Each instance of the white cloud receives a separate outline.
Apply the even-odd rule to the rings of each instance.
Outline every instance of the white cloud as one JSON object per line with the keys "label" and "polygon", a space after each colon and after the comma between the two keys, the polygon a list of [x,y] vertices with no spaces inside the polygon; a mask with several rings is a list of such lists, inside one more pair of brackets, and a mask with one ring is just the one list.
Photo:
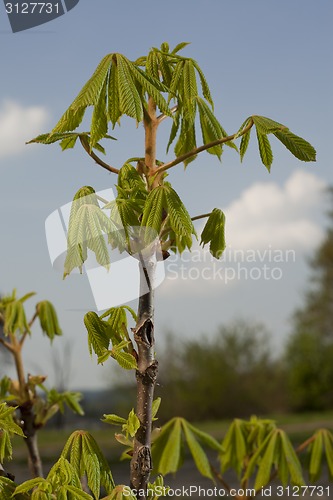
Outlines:
{"label": "white cloud", "polygon": [[34,106],[24,107],[15,101],[5,100],[0,105],[0,158],[7,157],[22,152],[25,146],[26,141],[41,133],[42,129],[46,122],[48,115],[47,110],[40,106]]}
{"label": "white cloud", "polygon": [[245,249],[255,249],[266,248],[270,245],[274,248],[281,249],[290,248],[302,250],[310,249],[317,245],[322,236],[322,230],[314,220],[312,212],[320,203],[323,196],[323,190],[326,186],[325,182],[313,174],[298,169],[290,176],[282,187],[274,183],[255,183],[243,192],[239,199],[229,205],[225,210],[227,222],[227,235],[228,245],[234,248]]}

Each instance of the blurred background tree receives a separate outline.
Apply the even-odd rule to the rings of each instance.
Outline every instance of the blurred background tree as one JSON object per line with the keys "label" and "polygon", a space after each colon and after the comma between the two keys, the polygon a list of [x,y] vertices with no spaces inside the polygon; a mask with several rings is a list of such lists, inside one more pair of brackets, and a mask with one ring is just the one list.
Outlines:
{"label": "blurred background tree", "polygon": [[310,262],[311,274],[309,289],[305,296],[304,305],[295,313],[293,332],[286,347],[286,361],[288,372],[288,384],[290,395],[291,408],[295,410],[319,410],[332,408],[333,404],[333,188],[330,188],[329,192],[332,209],[328,212],[328,225],[325,237]]}
{"label": "blurred background tree", "polygon": [[[196,420],[202,420],[249,416],[254,413],[280,412],[286,409],[283,375],[279,361],[272,359],[268,333],[264,326],[243,321],[237,321],[228,325],[222,325],[213,338],[202,338],[198,341],[178,342],[171,336],[162,359],[162,367],[159,379],[158,395],[162,396],[163,403],[160,409],[160,418],[167,419],[176,414]],[[168,393],[168,398],[163,398]]]}

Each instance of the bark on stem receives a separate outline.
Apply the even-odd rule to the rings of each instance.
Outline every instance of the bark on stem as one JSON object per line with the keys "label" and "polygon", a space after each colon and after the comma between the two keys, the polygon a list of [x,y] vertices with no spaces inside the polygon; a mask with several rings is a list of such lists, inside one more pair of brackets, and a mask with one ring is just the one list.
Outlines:
{"label": "bark on stem", "polygon": [[37,430],[35,426],[34,417],[33,406],[31,402],[27,402],[27,403],[20,406],[20,410],[22,421],[22,428],[24,433],[26,437],[25,441],[28,449],[29,457],[29,464],[33,477],[44,477],[43,474],[42,462],[40,457],[38,445],[37,440]]}
{"label": "bark on stem", "polygon": [[41,460],[37,440],[37,429],[35,425],[35,417],[33,409],[33,405],[27,384],[23,366],[22,353],[22,345],[16,340],[15,336],[12,336],[12,343],[14,348],[13,353],[17,373],[19,382],[21,397],[24,401],[23,403],[19,405],[19,409],[21,416],[21,421],[22,429],[26,437],[25,442],[28,448],[29,462],[30,467],[33,477],[43,477],[42,461]]}
{"label": "bark on stem", "polygon": [[153,283],[156,265],[155,257],[153,254],[149,259],[141,260],[139,265],[140,269],[140,294],[137,325],[133,330],[138,349],[138,368],[136,373],[137,385],[137,394],[136,413],[140,421],[140,427],[136,434],[134,441],[134,450],[130,470],[130,477],[131,487],[137,491],[137,499],[146,499],[145,494],[152,467],[151,450],[152,405],[158,365],[155,358],[154,345],[154,304]]}

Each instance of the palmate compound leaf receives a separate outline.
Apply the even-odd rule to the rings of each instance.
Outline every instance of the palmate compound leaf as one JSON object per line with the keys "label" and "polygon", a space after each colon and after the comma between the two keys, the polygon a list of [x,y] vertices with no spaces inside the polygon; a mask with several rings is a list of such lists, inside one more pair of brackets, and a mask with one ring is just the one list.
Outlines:
{"label": "palmate compound leaf", "polygon": [[76,474],[80,478],[86,475],[89,488],[91,489],[95,499],[99,498],[101,486],[106,490],[107,494],[111,493],[115,486],[111,471],[108,464],[99,447],[92,435],[85,431],[75,431],[68,439],[62,452],[61,457],[68,459]]}
{"label": "palmate compound leaf", "polygon": [[30,328],[26,316],[23,304],[21,300],[14,300],[9,302],[5,308],[4,317],[5,315],[4,325],[3,329],[5,335],[13,334],[18,331],[22,334],[26,331],[30,333]]}
{"label": "palmate compound leaf", "polygon": [[59,336],[62,335],[62,331],[59,325],[57,315],[54,307],[51,302],[46,300],[39,302],[36,306],[36,311],[38,315],[42,331],[49,337],[52,342],[55,336]]}
{"label": "palmate compound leaf", "polygon": [[87,107],[94,106],[91,124],[91,136],[90,147],[94,147],[100,139],[106,137],[108,121],[114,126],[120,119],[122,115],[127,115],[139,122],[143,120],[145,101],[145,94],[152,96],[160,110],[167,115],[171,114],[162,93],[170,90],[156,78],[150,76],[120,53],[111,53],[104,57],[91,77],[67,110],[51,133],[50,138],[55,134],[74,130],[81,123]]}
{"label": "palmate compound leaf", "polygon": [[68,247],[64,269],[64,278],[75,268],[78,267],[82,273],[82,266],[88,257],[87,250],[89,249],[94,253],[98,263],[108,269],[110,262],[110,257],[105,238],[107,234],[117,233],[118,229],[112,221],[99,206],[97,197],[93,188],[85,186],[77,192],[72,203],[68,231],[67,243]]}
{"label": "palmate compound leaf", "polygon": [[[312,145],[302,138],[294,134],[284,125],[269,118],[257,115],[253,115],[245,120],[241,126],[235,138],[242,134],[244,129],[252,123],[254,124],[256,128],[260,155],[263,163],[269,171],[273,160],[273,156],[267,136],[267,134],[273,134],[294,156],[300,160],[305,162],[316,161],[316,151]],[[242,137],[240,148],[241,159],[243,159],[245,152],[246,152],[250,137],[250,131],[247,131]]]}
{"label": "palmate compound leaf", "polygon": [[215,208],[211,213],[205,225],[201,235],[201,240],[200,244],[204,247],[208,242],[210,252],[215,258],[219,259],[221,257],[226,245],[225,240],[225,216],[223,212],[219,209]]}
{"label": "palmate compound leaf", "polygon": [[272,472],[276,467],[279,478],[285,486],[290,481],[292,485],[301,486],[305,484],[300,463],[289,439],[285,432],[280,429],[274,428],[267,436],[257,450],[252,456],[244,473],[243,480],[249,480],[257,468],[257,472],[254,485],[254,488],[258,491],[269,482]]}
{"label": "palmate compound leaf", "polygon": [[217,441],[212,437],[190,424],[184,418],[174,418],[165,424],[154,443],[152,448],[154,471],[163,475],[177,471],[181,466],[183,459],[184,444],[186,443],[197,467],[200,473],[204,476],[213,479],[211,468],[208,458],[201,444],[208,447],[213,450],[221,452],[221,447]]}

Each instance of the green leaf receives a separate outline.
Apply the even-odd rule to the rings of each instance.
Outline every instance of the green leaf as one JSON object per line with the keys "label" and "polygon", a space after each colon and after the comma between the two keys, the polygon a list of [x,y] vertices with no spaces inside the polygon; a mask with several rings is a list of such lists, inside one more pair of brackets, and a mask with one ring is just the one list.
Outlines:
{"label": "green leaf", "polygon": [[211,435],[204,432],[192,425],[187,422],[188,427],[199,440],[201,443],[218,452],[223,452],[223,448],[222,447],[215,438],[214,439]]}
{"label": "green leaf", "polygon": [[260,133],[265,135],[271,133],[285,129],[288,130],[286,126],[271,119],[266,117],[255,115],[251,117],[257,129]]}
{"label": "green leaf", "polygon": [[[3,500],[12,500],[15,489],[17,485],[11,480],[10,479],[6,477],[0,476],[0,498]],[[15,496],[15,500],[30,500],[31,496],[26,493],[22,493]]]}
{"label": "green leaf", "polygon": [[152,406],[152,419],[155,420],[156,420],[156,415],[158,412],[161,403],[161,399],[159,396],[157,399],[153,401]]}
{"label": "green leaf", "polygon": [[181,114],[178,108],[177,110],[174,114],[174,117],[172,126],[168,142],[166,150],[167,154],[168,152],[170,147],[177,135],[179,130]]}
{"label": "green leaf", "polygon": [[99,491],[101,487],[104,487],[108,495],[112,491],[115,486],[109,466],[101,451],[93,437],[87,431],[75,431],[68,439],[60,457],[65,458],[69,456],[70,464],[79,478],[86,474],[89,487],[92,488],[95,498],[99,498]]}
{"label": "green leaf", "polygon": [[109,331],[111,329],[107,322],[102,321],[95,312],[91,311],[85,315],[84,319],[84,323],[88,332],[88,342],[90,355],[92,352],[92,348],[93,348],[98,357],[105,353],[106,350],[108,350],[110,341]]}
{"label": "green leaf", "polygon": [[[181,120],[181,125],[179,137],[174,149],[176,156],[178,157],[193,150],[197,147],[196,138],[195,125],[194,121],[190,122],[183,116]],[[184,160],[184,166],[186,167],[190,162],[194,161],[197,155],[194,155]]]}
{"label": "green leaf", "polygon": [[74,498],[80,500],[80,499],[85,500],[91,500],[92,498],[92,496],[85,492],[80,489],[70,485],[66,485],[65,488],[67,491],[73,494]]}
{"label": "green leaf", "polygon": [[222,474],[228,469],[233,468],[237,473],[239,477],[243,469],[245,457],[247,456],[247,450],[245,438],[246,427],[246,423],[239,419],[235,419],[231,424],[222,442],[222,452],[220,453],[221,467]]}
{"label": "green leaf", "polygon": [[79,403],[79,402],[82,398],[82,394],[78,392],[71,392],[67,391],[62,394],[64,401],[68,407],[69,408],[75,413],[82,416],[84,415],[84,413],[83,409]]}
{"label": "green leaf", "polygon": [[104,498],[101,500],[136,500],[136,496],[132,495],[132,490],[129,486],[125,485],[117,485],[113,490],[111,494],[106,497],[102,497]]}
{"label": "green leaf", "polygon": [[14,492],[14,496],[20,493],[25,493],[29,491],[39,485],[48,483],[45,479],[38,477],[37,478],[31,479],[24,482],[20,485],[16,487]]}
{"label": "green leaf", "polygon": [[320,429],[315,435],[315,438],[311,445],[310,455],[309,474],[310,479],[311,483],[315,482],[321,477],[322,461],[323,448],[324,442],[323,438],[323,434]]}
{"label": "green leaf", "polygon": [[193,64],[199,75],[200,80],[203,94],[204,98],[211,104],[212,108],[214,108],[214,104],[212,99],[211,94],[208,83],[206,79],[204,74],[199,66],[196,61],[193,61]]}
{"label": "green leaf", "polygon": [[[163,84],[169,87],[171,82],[172,76],[172,70],[170,66],[168,57],[167,57],[163,54],[161,52],[157,52],[156,54],[157,64],[158,69],[160,72],[162,79]],[[157,74],[156,78],[159,78],[159,74]]]}
{"label": "green leaf", "polygon": [[142,70],[134,64],[128,60],[128,66],[134,79],[135,79],[137,87],[142,86],[142,91],[147,93],[154,101],[162,113],[163,113],[167,116],[171,116],[171,113],[167,103],[164,98],[161,94],[161,92],[168,92],[169,88],[164,85],[160,80],[149,75]]}
{"label": "green leaf", "polygon": [[250,139],[251,130],[249,130],[243,135],[242,136],[240,146],[240,156],[242,162],[248,147]]}
{"label": "green leaf", "polygon": [[114,54],[109,54],[103,58],[92,76],[84,86],[76,98],[61,118],[51,133],[51,138],[55,133],[59,133],[74,130],[81,122],[85,113],[86,108],[89,106],[95,106],[98,104],[103,86],[105,89],[105,83],[107,80]]}
{"label": "green leaf", "polygon": [[264,164],[269,172],[273,161],[273,155],[269,140],[268,141],[267,135],[263,133],[257,128],[256,130],[260,155],[263,164]]}
{"label": "green leaf", "polygon": [[125,57],[120,54],[117,54],[118,83],[120,111],[130,117],[134,118],[137,122],[141,122],[143,118],[143,107],[140,95],[133,79],[132,72],[130,71],[129,62]]}
{"label": "green leaf", "polygon": [[[216,118],[213,113],[207,105],[201,98],[197,98],[198,108],[199,112],[201,129],[203,142],[205,144],[212,142],[224,137],[221,126]],[[221,144],[208,149],[207,152],[216,156],[221,160],[222,148]]]}
{"label": "green leaf", "polygon": [[118,82],[118,70],[116,64],[112,64],[110,69],[108,91],[108,118],[111,122],[114,128],[115,125],[119,120],[122,114],[120,107],[119,93]]}
{"label": "green leaf", "polygon": [[[64,132],[60,133],[56,133],[51,135],[49,133],[40,135],[26,143],[28,144],[35,143],[45,144],[48,145],[53,143],[58,142],[62,149],[63,150],[74,148],[77,142],[77,138],[84,138],[90,146],[105,154],[104,148],[98,143],[92,145],[91,143],[90,132]],[[117,139],[107,134],[102,137],[106,139],[116,140]]]}
{"label": "green leaf", "polygon": [[[134,437],[136,433],[140,427],[140,421],[136,414],[135,413],[133,408],[129,414],[126,424],[126,430],[131,437]],[[123,430],[125,430],[124,427],[123,425]]]}
{"label": "green leaf", "polygon": [[310,143],[286,129],[279,131],[273,133],[295,157],[302,161],[308,162],[312,161],[316,161],[316,151]]}
{"label": "green leaf", "polygon": [[202,232],[200,244],[204,247],[208,243],[210,244],[209,248],[212,255],[217,259],[221,258],[223,252],[226,246],[225,239],[225,216],[223,212],[219,209],[215,208],[210,214]]}
{"label": "green leaf", "polygon": [[301,486],[306,485],[302,474],[302,470],[301,465],[293,447],[288,437],[285,432],[279,429],[278,431],[280,436],[282,453],[284,453],[285,457],[287,463],[290,476],[291,483],[294,485]]}
{"label": "green leaf", "polygon": [[[191,219],[185,207],[180,198],[176,192],[168,182],[164,184],[167,213],[169,217],[169,224],[173,232],[178,236],[183,237],[187,247],[190,249],[192,245],[192,235],[197,236]],[[177,249],[181,252],[181,248]]]}
{"label": "green leaf", "polygon": [[177,471],[180,459],[181,442],[182,438],[181,433],[181,419],[174,419],[173,425],[171,429],[168,433],[168,440],[165,447],[162,455],[159,462],[158,467],[158,471],[163,475]]}
{"label": "green leaf", "polygon": [[127,370],[136,369],[137,369],[137,362],[135,358],[132,354],[125,352],[120,351],[118,350],[114,347],[111,352],[111,356],[116,360],[121,367]]}
{"label": "green leaf", "polygon": [[62,331],[59,325],[57,315],[55,309],[50,301],[45,300],[40,302],[36,306],[36,311],[38,314],[40,325],[42,330],[50,339],[52,343],[52,341],[56,335],[58,336],[62,335]]}
{"label": "green leaf", "polygon": [[182,426],[184,431],[185,437],[187,443],[195,463],[197,468],[202,475],[211,479],[213,479],[211,468],[209,461],[204,451],[195,438],[195,437],[190,428],[185,420],[182,420]]}
{"label": "green leaf", "polygon": [[276,432],[273,432],[270,437],[267,443],[265,451],[263,454],[259,464],[259,466],[255,481],[254,488],[258,490],[268,484],[270,480],[271,470],[273,466],[275,451],[276,443],[278,435]]}
{"label": "green leaf", "polygon": [[325,454],[329,473],[331,481],[333,478],[333,436],[331,432],[327,430],[323,430],[324,444]]}
{"label": "green leaf", "polygon": [[36,292],[28,292],[28,293],[24,295],[24,296],[19,299],[20,302],[23,303],[33,296],[36,295]]}
{"label": "green leaf", "polygon": [[[157,437],[154,441],[152,447],[152,454],[154,470],[154,473],[164,475],[170,472],[174,472],[179,469],[181,461],[182,438],[181,433],[181,419],[177,418],[173,418],[163,426]],[[174,438],[171,440],[171,435]],[[171,456],[169,453],[170,450]]]}
{"label": "green leaf", "polygon": [[87,435],[82,436],[82,445],[83,459],[87,478],[87,482],[90,489],[93,495],[96,500],[100,498],[100,493],[101,477],[98,458],[91,444]]}
{"label": "green leaf", "polygon": [[175,48],[171,51],[171,54],[176,54],[184,48],[190,44],[190,42],[182,42],[178,44],[177,44]]}
{"label": "green leaf", "polygon": [[[15,407],[11,407],[9,406],[5,403],[1,403],[0,406],[0,418],[1,428],[4,429],[12,431],[11,430],[11,426],[15,426],[13,427],[18,430],[17,431],[16,433],[18,433],[23,436],[23,433],[21,428],[15,424],[14,423],[13,419],[13,415],[16,409]],[[14,429],[13,432],[15,432]]]}
{"label": "green leaf", "polygon": [[102,420],[103,422],[111,425],[122,425],[127,423],[127,421],[126,419],[114,414],[104,414],[103,417],[104,417]]}
{"label": "green leaf", "polygon": [[179,93],[180,83],[183,77],[183,72],[185,63],[186,62],[182,59],[177,62],[173,72],[171,81],[170,86],[169,101],[173,98]]}
{"label": "green leaf", "polygon": [[166,200],[165,185],[155,187],[148,195],[144,207],[141,225],[144,227],[149,227],[153,229],[159,234],[161,228],[163,216],[163,209],[165,209],[167,204]]}
{"label": "green leaf", "polygon": [[87,258],[87,250],[89,249],[94,252],[97,262],[108,269],[110,261],[108,249],[105,240],[105,233],[108,234],[118,230],[116,227],[99,206],[95,191],[90,186],[86,186],[78,191],[75,196],[71,208],[67,240],[68,248],[65,262],[64,277],[68,275],[73,269],[77,267],[82,271],[82,266]]}
{"label": "green leaf", "polygon": [[190,126],[194,124],[195,117],[196,113],[197,100],[198,93],[196,80],[195,69],[192,60],[185,60],[183,71],[183,100],[182,104],[183,106],[183,116],[186,121]]}
{"label": "green leaf", "polygon": [[92,116],[90,132],[90,148],[95,147],[99,140],[107,135],[108,128],[107,105],[106,93],[107,87],[107,81],[106,79],[102,88],[97,102],[94,108]]}
{"label": "green leaf", "polygon": [[5,319],[3,328],[5,335],[14,334],[18,331],[22,334],[26,331],[30,333],[29,325],[27,321],[25,312],[23,304],[21,300],[16,300],[8,303],[7,307],[5,309]]}

